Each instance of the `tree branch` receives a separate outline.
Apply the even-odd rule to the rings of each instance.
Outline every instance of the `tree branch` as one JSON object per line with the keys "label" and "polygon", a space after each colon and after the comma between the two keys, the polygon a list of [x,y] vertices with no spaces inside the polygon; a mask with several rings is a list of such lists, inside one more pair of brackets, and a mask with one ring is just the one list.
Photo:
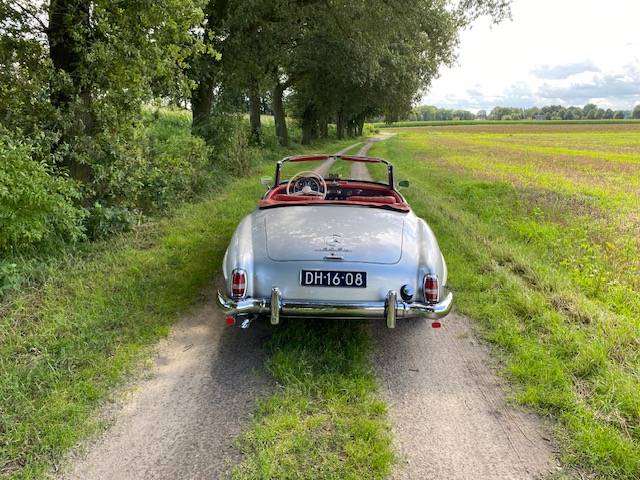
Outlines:
{"label": "tree branch", "polygon": [[[48,26],[44,24],[40,18],[36,14],[20,4],[17,0],[15,3],[9,5],[9,8],[13,9],[13,11],[24,16],[26,16],[36,21],[36,22],[40,27],[42,29],[42,33],[46,34],[48,30]],[[17,7],[17,11],[15,7]]]}

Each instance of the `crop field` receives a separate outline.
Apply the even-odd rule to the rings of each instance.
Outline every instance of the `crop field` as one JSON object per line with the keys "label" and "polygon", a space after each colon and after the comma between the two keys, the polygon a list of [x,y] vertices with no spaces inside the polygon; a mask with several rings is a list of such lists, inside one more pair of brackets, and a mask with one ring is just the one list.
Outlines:
{"label": "crop field", "polygon": [[398,168],[398,179],[409,178],[412,186],[404,192],[417,214],[425,218],[436,232],[444,254],[449,263],[451,285],[456,295],[457,309],[475,320],[482,335],[494,345],[508,377],[517,385],[513,399],[557,420],[557,433],[564,462],[596,473],[599,478],[638,478],[640,473],[640,124],[601,125],[518,125],[449,126],[395,129],[397,137],[375,145],[370,154],[392,159]]}
{"label": "crop field", "polygon": [[546,126],[561,125],[616,125],[620,124],[633,125],[640,125],[640,120],[636,119],[629,118],[625,119],[591,119],[569,120],[531,120],[527,119],[517,120],[420,120],[402,121],[390,123],[381,122],[373,123],[371,127],[378,128],[393,128],[416,127],[439,126],[472,126],[479,127],[493,125],[507,126],[508,125],[542,125]]}

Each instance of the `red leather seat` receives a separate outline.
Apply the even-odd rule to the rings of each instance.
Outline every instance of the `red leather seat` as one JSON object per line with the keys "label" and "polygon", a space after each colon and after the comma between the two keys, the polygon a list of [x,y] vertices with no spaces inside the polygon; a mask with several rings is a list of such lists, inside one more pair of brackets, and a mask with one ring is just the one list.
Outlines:
{"label": "red leather seat", "polygon": [[388,204],[392,204],[397,203],[396,197],[391,196],[351,196],[348,200],[356,202],[362,202]]}

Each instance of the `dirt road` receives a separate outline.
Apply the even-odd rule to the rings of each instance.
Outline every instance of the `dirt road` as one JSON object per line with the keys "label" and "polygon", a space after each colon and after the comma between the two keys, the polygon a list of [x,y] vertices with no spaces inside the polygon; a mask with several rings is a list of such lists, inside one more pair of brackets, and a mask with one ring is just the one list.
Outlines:
{"label": "dirt road", "polygon": [[[317,167],[314,171],[315,172],[325,178],[329,173],[333,165],[337,159],[332,157],[331,159],[327,160]],[[353,148],[354,148],[362,142],[358,142],[347,147],[334,154],[336,155],[340,155],[344,154]]]}
{"label": "dirt road", "polygon": [[394,478],[403,479],[458,480],[515,480],[538,479],[556,468],[553,449],[544,425],[537,416],[520,411],[508,405],[498,379],[492,371],[490,358],[486,349],[472,335],[469,319],[452,313],[445,319],[443,329],[432,329],[429,321],[411,321],[399,322],[395,331],[389,331],[380,324],[370,324],[375,350],[373,357],[382,388],[381,395],[388,402],[396,449],[400,461]]}
{"label": "dirt road", "polygon": [[108,416],[115,416],[115,422],[106,434],[86,447],[89,452],[78,451],[71,460],[72,466],[61,478],[77,480],[220,479],[239,459],[239,454],[233,442],[249,421],[258,396],[269,392],[272,384],[260,370],[263,363],[263,345],[270,331],[265,323],[255,323],[248,332],[226,327],[221,313],[215,305],[212,285],[210,298],[177,325],[168,339],[162,342],[154,359],[154,366],[147,378],[142,380]]}
{"label": "dirt road", "polygon": [[[153,369],[113,411],[115,422],[105,435],[75,454],[67,473],[58,477],[67,480],[217,479],[225,476],[240,457],[233,443],[238,434],[248,426],[257,396],[271,392],[272,384],[261,371],[264,341],[269,337],[270,326],[255,322],[248,331],[227,328],[211,297],[178,325],[169,339],[160,346]],[[500,384],[490,368],[491,361],[486,350],[473,338],[467,318],[451,315],[440,330],[431,329],[429,321],[399,322],[395,331],[387,330],[382,322],[372,322],[370,326],[374,344],[373,358],[381,385],[381,394],[388,404],[399,461],[394,479],[464,480],[535,480],[555,468],[552,446],[539,418],[519,411],[506,404]]]}
{"label": "dirt road", "polygon": [[[353,162],[351,169],[351,179],[356,180],[371,181],[373,180],[367,168],[366,163],[358,162]],[[378,142],[383,141],[394,135],[384,133],[369,139],[360,150],[357,154],[359,156],[366,156],[373,145]]]}

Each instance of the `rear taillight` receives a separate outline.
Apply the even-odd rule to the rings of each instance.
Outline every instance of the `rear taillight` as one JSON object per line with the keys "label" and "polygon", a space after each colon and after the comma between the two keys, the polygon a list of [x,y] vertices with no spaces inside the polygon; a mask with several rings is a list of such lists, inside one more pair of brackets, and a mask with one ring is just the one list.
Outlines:
{"label": "rear taillight", "polygon": [[246,279],[246,272],[240,269],[236,269],[232,271],[231,292],[234,298],[241,298],[245,297],[247,284]]}
{"label": "rear taillight", "polygon": [[434,304],[438,302],[439,298],[439,284],[438,277],[435,275],[429,274],[424,276],[424,293],[425,301],[428,303]]}

